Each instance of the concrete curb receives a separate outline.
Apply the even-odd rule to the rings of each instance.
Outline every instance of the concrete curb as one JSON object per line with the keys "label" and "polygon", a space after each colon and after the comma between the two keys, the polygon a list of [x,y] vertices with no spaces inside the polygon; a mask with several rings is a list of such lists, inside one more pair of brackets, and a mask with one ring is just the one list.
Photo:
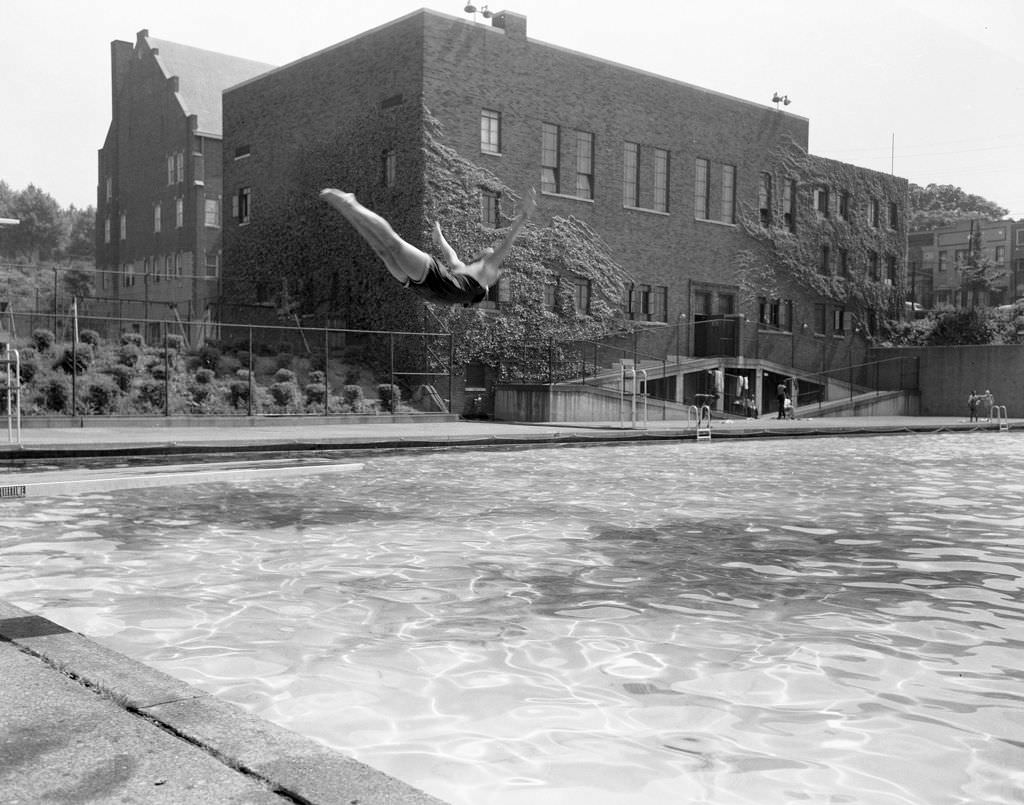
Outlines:
{"label": "concrete curb", "polygon": [[[196,748],[228,768],[291,802],[328,805],[444,805],[441,801],[405,783],[295,733],[262,720],[170,676],[107,649],[48,620],[0,600],[0,638],[38,660],[40,666],[34,676],[42,676],[47,667],[117,705],[122,710],[159,728],[162,732]],[[5,768],[0,763],[0,779]]]}

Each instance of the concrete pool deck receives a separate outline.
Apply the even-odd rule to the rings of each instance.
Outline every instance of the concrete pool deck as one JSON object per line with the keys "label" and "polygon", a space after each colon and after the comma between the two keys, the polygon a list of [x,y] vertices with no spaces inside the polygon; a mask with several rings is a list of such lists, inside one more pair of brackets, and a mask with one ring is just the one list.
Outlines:
{"label": "concrete pool deck", "polygon": [[[281,728],[17,606],[0,600],[0,788],[9,804],[54,801],[69,803],[307,803],[311,805],[440,805],[440,800],[311,740]],[[6,506],[31,506],[33,498],[100,490],[257,477],[262,472],[333,472],[357,469],[379,449],[571,444],[695,439],[695,428],[676,422],[649,422],[646,429],[622,428],[619,423],[525,424],[473,421],[363,424],[265,423],[250,427],[187,425],[55,428],[24,428],[20,444],[0,444],[0,489],[21,500],[0,500],[0,523]],[[968,423],[964,418],[875,417],[780,420],[769,419],[714,421],[711,439],[996,431],[997,422]],[[1010,432],[1024,430],[1024,419],[1007,421]]]}

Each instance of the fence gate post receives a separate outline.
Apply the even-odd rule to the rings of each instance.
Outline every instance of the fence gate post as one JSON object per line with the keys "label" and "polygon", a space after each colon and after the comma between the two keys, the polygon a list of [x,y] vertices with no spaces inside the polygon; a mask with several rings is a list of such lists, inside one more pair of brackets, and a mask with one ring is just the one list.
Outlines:
{"label": "fence gate post", "polygon": [[253,333],[252,326],[248,325],[248,351],[249,355],[248,360],[248,416],[252,418],[254,411],[254,388],[253,345]]}

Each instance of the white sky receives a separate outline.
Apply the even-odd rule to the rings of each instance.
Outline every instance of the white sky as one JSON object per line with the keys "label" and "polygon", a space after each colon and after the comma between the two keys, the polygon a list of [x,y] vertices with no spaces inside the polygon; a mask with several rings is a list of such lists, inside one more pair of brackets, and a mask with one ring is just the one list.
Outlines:
{"label": "white sky", "polygon": [[[490,8],[526,14],[529,37],[770,106],[775,90],[793,99],[787,111],[809,118],[811,153],[898,175],[918,184],[954,184],[1006,207],[1013,218],[1024,218],[1024,54],[1018,44],[1024,25],[1024,4],[1018,0],[699,0],[647,0],[636,5],[596,0],[499,0]],[[101,0],[36,0],[32,3],[4,0],[0,18],[0,178],[17,191],[34,182],[62,206],[95,204],[96,157],[111,119],[109,43],[114,39],[134,42],[137,31],[146,27],[154,37],[280,66],[423,7],[466,18],[463,0],[247,0]]]}

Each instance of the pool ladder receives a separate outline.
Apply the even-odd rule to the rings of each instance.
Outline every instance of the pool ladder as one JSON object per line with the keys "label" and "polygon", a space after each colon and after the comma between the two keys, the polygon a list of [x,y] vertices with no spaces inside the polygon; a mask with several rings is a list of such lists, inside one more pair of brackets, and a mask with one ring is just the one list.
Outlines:
{"label": "pool ladder", "polygon": [[998,431],[1009,431],[1008,422],[1007,409],[1005,405],[993,405],[990,409],[989,421],[996,421],[998,424]]}
{"label": "pool ladder", "polygon": [[705,404],[699,407],[695,405],[691,405],[688,410],[688,425],[693,424],[696,429],[696,437],[698,441],[711,441],[711,411],[709,405]]}

